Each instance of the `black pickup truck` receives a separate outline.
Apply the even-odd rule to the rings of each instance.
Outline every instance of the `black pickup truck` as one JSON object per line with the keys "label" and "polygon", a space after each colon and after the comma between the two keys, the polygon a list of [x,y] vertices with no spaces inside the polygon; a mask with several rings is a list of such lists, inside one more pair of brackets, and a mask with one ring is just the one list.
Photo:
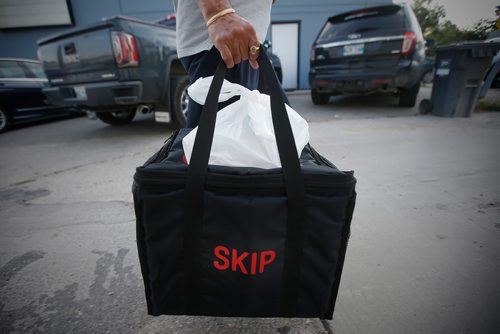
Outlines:
{"label": "black pickup truck", "polygon": [[176,54],[175,27],[168,24],[152,23],[121,16],[117,16],[104,19],[100,22],[83,28],[70,30],[38,40],[38,55],[51,86],[43,90],[50,103],[61,106],[70,106],[96,113],[97,117],[108,124],[117,125],[129,123],[138,111],[143,112],[154,111],[157,121],[174,122],[181,126],[185,125],[188,100],[187,91],[189,80]]}

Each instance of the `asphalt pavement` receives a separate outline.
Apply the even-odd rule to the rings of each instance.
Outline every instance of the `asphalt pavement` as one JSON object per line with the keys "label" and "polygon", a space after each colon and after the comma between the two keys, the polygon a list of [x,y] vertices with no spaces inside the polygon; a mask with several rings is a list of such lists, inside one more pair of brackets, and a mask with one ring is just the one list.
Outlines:
{"label": "asphalt pavement", "polygon": [[[152,317],[147,315],[135,241],[135,225],[131,189],[133,171],[160,147],[173,129],[167,125],[154,123],[152,115],[142,115],[130,125],[114,127],[82,117],[18,128],[0,136],[0,333],[253,333],[334,333],[338,334],[487,333],[500,332],[500,189],[500,112],[475,113],[471,118],[445,118],[419,114],[418,107],[407,109],[397,107],[397,98],[389,96],[335,97],[327,106],[313,106],[307,92],[295,92],[289,96],[293,107],[309,122],[312,146],[342,169],[356,171],[358,199],[352,224],[352,232],[333,321],[322,322],[317,319],[245,319],[173,316]],[[419,100],[429,95],[430,87],[423,87]]]}

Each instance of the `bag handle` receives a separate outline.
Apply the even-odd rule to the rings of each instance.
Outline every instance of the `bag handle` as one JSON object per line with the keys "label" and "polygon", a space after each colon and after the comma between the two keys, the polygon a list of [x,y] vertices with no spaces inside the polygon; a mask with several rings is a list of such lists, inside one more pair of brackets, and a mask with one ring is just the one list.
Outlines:
{"label": "bag handle", "polygon": [[[296,313],[300,267],[300,261],[304,242],[305,228],[305,187],[292,130],[281,92],[280,85],[263,45],[258,60],[260,67],[260,73],[267,81],[270,92],[272,119],[282,170],[288,202],[288,217],[284,258],[282,311],[284,315],[292,316]],[[185,221],[186,225],[184,245],[184,250],[186,267],[185,278],[185,285],[187,297],[187,311],[191,314],[199,314],[200,304],[201,234],[203,216],[203,209],[204,187],[217,116],[218,99],[226,72],[226,65],[221,61],[217,68],[206,99],[202,112],[192,151],[188,172],[185,191]]]}

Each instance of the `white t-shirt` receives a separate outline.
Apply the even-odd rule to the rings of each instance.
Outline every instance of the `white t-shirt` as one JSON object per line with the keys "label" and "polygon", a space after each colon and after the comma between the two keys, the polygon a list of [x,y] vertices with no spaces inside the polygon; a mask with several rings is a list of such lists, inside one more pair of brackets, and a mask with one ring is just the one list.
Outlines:
{"label": "white t-shirt", "polygon": [[[196,0],[173,0],[173,4],[176,12],[176,25],[177,31],[176,38],[178,58],[180,58],[196,54],[203,51],[212,49],[213,44],[208,35],[206,23]],[[237,14],[251,23],[256,31],[258,39],[262,43],[265,39],[270,22],[270,17],[272,0],[231,0],[231,5],[235,10]],[[180,24],[182,21],[182,28]]]}

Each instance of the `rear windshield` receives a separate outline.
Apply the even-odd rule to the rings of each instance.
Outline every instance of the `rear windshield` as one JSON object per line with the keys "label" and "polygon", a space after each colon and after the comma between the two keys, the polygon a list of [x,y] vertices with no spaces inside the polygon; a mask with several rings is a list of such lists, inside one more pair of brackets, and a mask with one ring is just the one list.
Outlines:
{"label": "rear windshield", "polygon": [[386,6],[382,7],[370,8],[351,12],[330,18],[318,37],[317,44],[326,43],[344,39],[351,34],[357,34],[361,37],[367,37],[370,35],[375,35],[377,31],[390,30],[395,30],[404,29],[405,25],[405,16],[403,8],[396,6]]}

